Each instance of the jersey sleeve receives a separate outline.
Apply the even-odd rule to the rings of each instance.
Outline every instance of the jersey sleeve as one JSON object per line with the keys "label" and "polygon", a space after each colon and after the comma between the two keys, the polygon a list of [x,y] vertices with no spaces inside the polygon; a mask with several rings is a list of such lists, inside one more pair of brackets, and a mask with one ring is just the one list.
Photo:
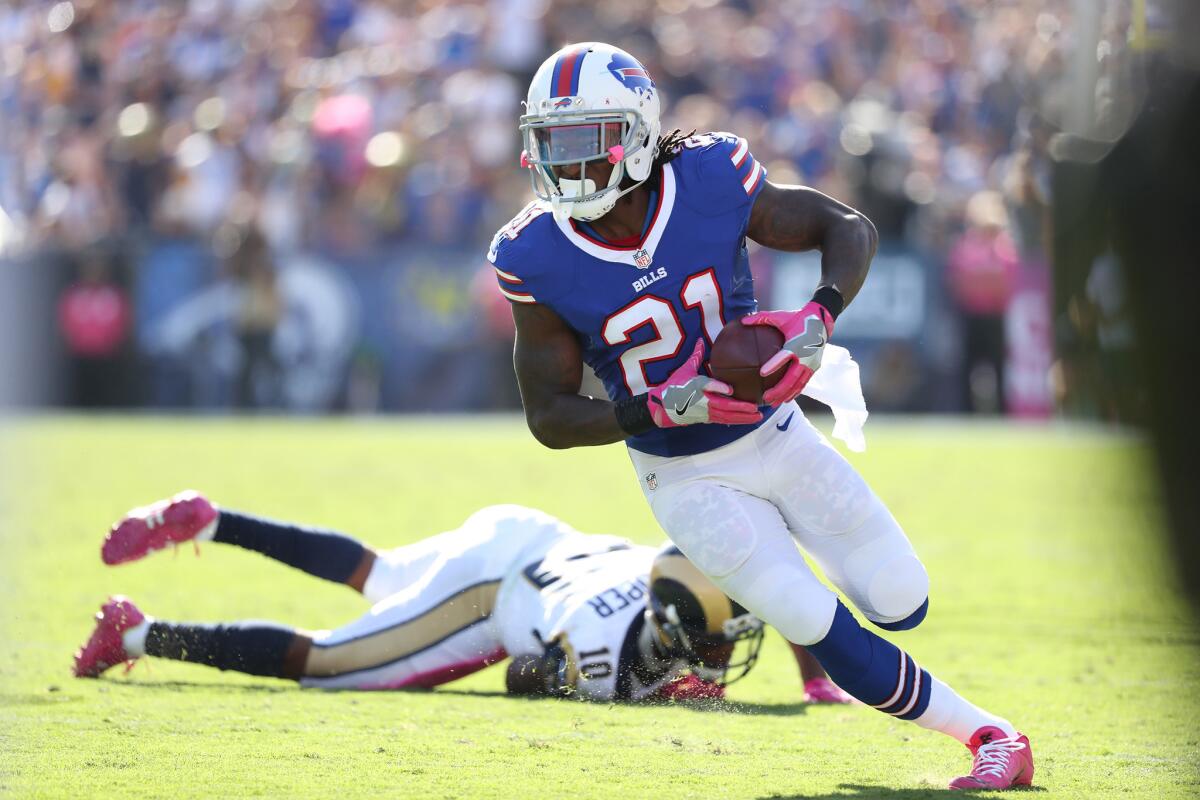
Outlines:
{"label": "jersey sleeve", "polygon": [[489,246],[488,259],[494,269],[501,294],[512,303],[531,304],[545,301],[555,293],[552,278],[545,273],[543,266],[547,260],[537,249],[539,235],[544,236],[543,225],[537,225],[539,218],[544,222],[545,209],[536,203],[530,203],[515,217],[497,232]]}
{"label": "jersey sleeve", "polygon": [[712,132],[688,138],[684,143],[685,152],[693,150],[692,165],[699,185],[703,187],[708,205],[716,212],[721,213],[736,209],[743,209],[747,217],[755,199],[764,186],[767,173],[766,169],[752,154],[747,140],[732,133]]}

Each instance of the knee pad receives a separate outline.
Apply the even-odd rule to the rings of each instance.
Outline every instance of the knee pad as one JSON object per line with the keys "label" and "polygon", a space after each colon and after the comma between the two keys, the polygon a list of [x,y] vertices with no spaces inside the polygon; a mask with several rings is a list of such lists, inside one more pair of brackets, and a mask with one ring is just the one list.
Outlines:
{"label": "knee pad", "polygon": [[905,630],[915,627],[924,617],[928,606],[929,580],[924,566],[915,555],[909,553],[894,558],[880,566],[870,579],[866,592],[872,611],[868,616],[875,624],[890,630]]}

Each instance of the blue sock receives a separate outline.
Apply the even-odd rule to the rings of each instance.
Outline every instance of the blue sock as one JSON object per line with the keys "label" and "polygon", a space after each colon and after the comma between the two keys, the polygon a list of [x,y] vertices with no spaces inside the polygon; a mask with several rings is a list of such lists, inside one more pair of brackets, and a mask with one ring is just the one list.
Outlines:
{"label": "blue sock", "polygon": [[901,719],[913,720],[922,715],[929,704],[931,685],[929,673],[918,667],[908,654],[860,625],[848,609],[839,600],[831,628],[823,640],[807,647],[838,686],[860,701]]}
{"label": "blue sock", "polygon": [[366,550],[362,544],[352,538],[336,532],[290,524],[221,509],[218,525],[212,541],[227,543],[258,552],[317,577],[343,584],[351,577],[362,561]]}

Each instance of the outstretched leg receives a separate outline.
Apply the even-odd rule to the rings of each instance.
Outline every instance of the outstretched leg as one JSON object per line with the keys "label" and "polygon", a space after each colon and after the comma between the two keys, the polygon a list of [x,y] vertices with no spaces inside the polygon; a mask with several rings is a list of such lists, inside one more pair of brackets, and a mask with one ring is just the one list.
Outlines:
{"label": "outstretched leg", "polygon": [[137,560],[152,552],[185,542],[216,541],[255,551],[319,578],[347,585],[361,593],[376,559],[376,552],[359,541],[335,531],[283,522],[219,508],[200,493],[188,490],[148,506],[133,509],[113,526],[102,546],[102,560],[111,565]]}
{"label": "outstretched leg", "polygon": [[361,593],[377,557],[374,550],[353,538],[335,531],[283,522],[233,511],[221,508],[212,541],[234,545],[257,552],[319,578],[347,585]]}
{"label": "outstretched leg", "polygon": [[130,664],[145,655],[183,661],[254,675],[294,680],[306,686],[365,689],[431,687],[459,678],[507,657],[490,619],[499,580],[468,587],[442,598],[400,597],[378,605],[360,619],[335,631],[310,632],[268,622],[201,624],[163,621],[143,614],[127,597],[115,596],[101,607],[92,636],[75,655],[75,676],[94,677],[123,662]]}
{"label": "outstretched leg", "polygon": [[97,677],[110,668],[124,662],[131,667],[134,661],[145,655],[188,661],[250,674],[300,680],[312,643],[311,635],[287,627],[262,622],[212,625],[180,624],[158,621],[144,614],[129,598],[118,595],[109,598],[96,615],[97,624],[87,642],[75,653],[74,674],[78,677]]}

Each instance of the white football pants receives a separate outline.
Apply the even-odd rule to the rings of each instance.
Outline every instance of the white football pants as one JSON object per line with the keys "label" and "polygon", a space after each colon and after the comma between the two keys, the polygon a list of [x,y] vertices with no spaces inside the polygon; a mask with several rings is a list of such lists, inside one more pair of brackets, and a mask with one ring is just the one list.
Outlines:
{"label": "white football pants", "polygon": [[410,687],[429,687],[462,677],[506,657],[499,630],[492,616],[501,581],[516,568],[542,557],[563,535],[564,525],[544,513],[516,506],[492,506],[476,512],[459,528],[380,554],[364,586],[364,596],[375,604],[366,615],[336,630],[316,632],[301,685],[328,688],[387,689]]}
{"label": "white football pants", "polygon": [[836,594],[818,580],[796,546],[797,542],[826,575],[868,619],[881,624],[902,621],[919,608],[928,596],[928,575],[899,524],[853,468],[808,421],[795,403],[788,403],[760,428],[726,446],[693,456],[661,457],[629,450],[642,490],[660,525],[681,551],[728,595],[796,644],[818,643],[829,631],[836,605]]}

